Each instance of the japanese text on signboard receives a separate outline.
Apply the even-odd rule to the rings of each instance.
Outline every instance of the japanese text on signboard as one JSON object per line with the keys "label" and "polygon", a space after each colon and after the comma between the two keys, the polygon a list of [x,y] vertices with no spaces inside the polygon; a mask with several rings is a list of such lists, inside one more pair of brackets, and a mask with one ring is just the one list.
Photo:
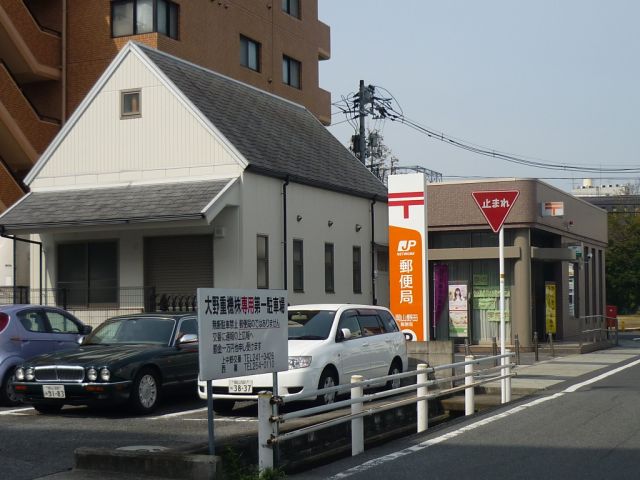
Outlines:
{"label": "japanese text on signboard", "polygon": [[282,295],[256,295],[230,294],[226,292],[214,293],[216,289],[198,289],[198,299],[201,335],[200,357],[201,363],[201,377],[204,368],[212,376],[208,379],[220,378],[286,370],[288,366],[286,353],[287,345],[286,297]]}

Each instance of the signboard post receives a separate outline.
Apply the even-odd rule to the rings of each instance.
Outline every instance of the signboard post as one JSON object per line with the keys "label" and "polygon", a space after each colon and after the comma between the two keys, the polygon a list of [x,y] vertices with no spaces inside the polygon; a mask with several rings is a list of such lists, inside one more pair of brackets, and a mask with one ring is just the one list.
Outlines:
{"label": "signboard post", "polygon": [[402,331],[414,341],[429,341],[428,308],[429,304],[427,278],[428,266],[427,249],[426,176],[420,172],[415,174],[390,175],[388,181],[389,243],[389,260],[390,306]]}
{"label": "signboard post", "polygon": [[[484,191],[472,192],[472,196],[491,228],[493,232],[499,234],[499,268],[500,290],[499,308],[500,312],[500,337],[501,355],[505,355],[506,351],[506,347],[505,338],[506,334],[505,317],[505,296],[504,249],[504,231],[503,224],[519,195],[519,191],[514,190],[512,191]],[[506,392],[507,378],[501,379],[502,403],[506,403],[507,399]],[[502,368],[501,376],[506,375],[506,368]],[[503,356],[501,365],[505,365],[506,360]]]}
{"label": "signboard post", "polygon": [[274,381],[274,394],[277,395],[277,371],[288,371],[288,345],[287,292],[283,290],[255,290],[201,288],[197,290],[199,349],[199,377],[207,384],[209,431],[209,450],[212,455],[214,451],[213,414],[211,394],[211,380],[264,373],[273,373]]}

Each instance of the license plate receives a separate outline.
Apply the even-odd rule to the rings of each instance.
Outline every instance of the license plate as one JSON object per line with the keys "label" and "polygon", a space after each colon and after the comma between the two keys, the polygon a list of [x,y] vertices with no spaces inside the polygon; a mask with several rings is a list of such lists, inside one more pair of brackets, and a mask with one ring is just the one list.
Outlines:
{"label": "license plate", "polygon": [[63,385],[43,385],[43,394],[44,398],[65,398],[65,390]]}
{"label": "license plate", "polygon": [[253,393],[253,381],[244,379],[240,380],[241,379],[230,379],[228,386],[228,393]]}

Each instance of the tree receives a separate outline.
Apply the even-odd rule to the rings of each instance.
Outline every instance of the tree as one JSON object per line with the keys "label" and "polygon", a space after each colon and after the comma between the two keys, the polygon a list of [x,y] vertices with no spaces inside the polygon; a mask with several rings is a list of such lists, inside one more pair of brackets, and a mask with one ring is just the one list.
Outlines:
{"label": "tree", "polygon": [[617,305],[620,313],[636,313],[640,307],[640,216],[636,215],[614,214],[608,214],[609,244],[607,252],[606,277],[607,303]]}

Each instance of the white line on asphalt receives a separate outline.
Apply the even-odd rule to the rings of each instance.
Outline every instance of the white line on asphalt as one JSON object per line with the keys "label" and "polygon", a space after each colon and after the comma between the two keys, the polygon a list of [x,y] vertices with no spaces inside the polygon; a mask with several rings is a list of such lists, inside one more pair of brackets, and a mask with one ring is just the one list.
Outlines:
{"label": "white line on asphalt", "polygon": [[204,407],[202,408],[168,414],[152,417],[149,418],[149,420],[155,420],[175,417],[206,411],[208,407]]}
{"label": "white line on asphalt", "polygon": [[26,407],[28,408],[23,408],[10,410],[0,411],[0,415],[6,415],[17,414],[18,412],[22,412],[30,410],[34,410],[30,407]]}
{"label": "white line on asphalt", "polygon": [[504,412],[478,421],[440,436],[396,452],[374,459],[335,475],[329,478],[329,480],[336,480],[345,478],[399,458],[422,450],[480,427],[522,411],[550,400],[562,397],[567,393],[574,393],[580,388],[596,382],[624,370],[640,364],[640,359],[626,365],[612,370],[588,380],[572,386],[560,392],[550,396],[537,399],[522,405],[517,406]]}
{"label": "white line on asphalt", "polygon": [[[258,418],[242,417],[224,417],[216,416],[214,419],[215,422],[243,423],[258,422]],[[183,421],[196,421],[205,422],[209,420],[205,418],[187,418]]]}
{"label": "white line on asphalt", "polygon": [[478,421],[440,436],[396,452],[374,459],[328,478],[334,480],[342,479],[396,459],[422,450],[438,444],[467,432],[522,411],[526,409],[556,398],[563,396],[565,393],[558,393],[547,397],[540,398],[526,404],[520,405],[504,412]]}
{"label": "white line on asphalt", "polygon": [[596,382],[619,372],[632,367],[636,365],[640,364],[640,359],[623,366],[604,373],[600,375],[588,380],[572,386],[564,390],[563,392],[572,393],[583,387]]}

